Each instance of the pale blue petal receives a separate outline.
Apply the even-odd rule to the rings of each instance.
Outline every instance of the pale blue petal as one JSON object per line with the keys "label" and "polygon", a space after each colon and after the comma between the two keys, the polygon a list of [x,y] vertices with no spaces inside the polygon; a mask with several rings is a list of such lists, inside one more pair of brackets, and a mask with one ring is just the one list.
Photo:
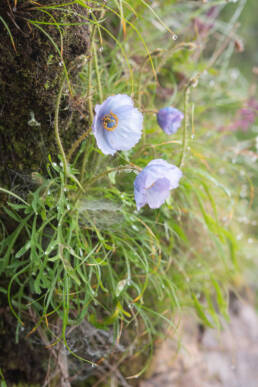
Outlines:
{"label": "pale blue petal", "polygon": [[147,203],[148,204],[150,208],[154,209],[155,208],[159,208],[165,201],[169,195],[170,191],[169,186],[169,180],[164,177],[159,179],[153,184],[153,186],[148,189],[147,189],[146,193]]}
{"label": "pale blue petal", "polygon": [[112,155],[117,151],[111,147],[107,141],[105,135],[105,130],[102,126],[102,124],[100,120],[98,119],[98,115],[96,115],[93,122],[93,133],[96,139],[97,145],[100,150],[105,154],[110,154]]}
{"label": "pale blue petal", "polygon": [[135,108],[125,109],[125,107],[120,115],[118,110],[116,110],[115,113],[118,117],[118,124],[117,128],[113,131],[104,131],[107,133],[104,133],[107,141],[112,148],[119,150],[129,150],[140,140],[142,132],[143,121],[143,117],[141,113]]}
{"label": "pale blue petal", "polygon": [[180,178],[182,177],[182,173],[180,169],[174,165],[169,163],[164,160],[160,159],[155,159],[150,162],[146,168],[149,168],[149,172],[148,177],[146,181],[147,188],[152,185],[154,181],[155,181],[159,178],[164,177],[168,178],[168,179],[170,183],[170,189],[174,189],[174,188],[178,187]]}
{"label": "pale blue petal", "polygon": [[164,160],[160,159],[156,159],[151,161],[138,175],[135,180],[134,187],[135,199],[138,211],[142,207],[147,203],[151,208],[159,208],[164,202],[168,196],[170,190],[175,188],[179,185],[179,181],[182,176],[181,170],[174,165],[169,163]]}
{"label": "pale blue petal", "polygon": [[[95,136],[98,146],[104,154],[113,154],[118,150],[130,150],[140,139],[142,130],[143,116],[137,109],[133,107],[133,101],[129,96],[122,94],[108,97],[101,105],[96,105],[95,110],[95,115],[92,127],[94,136]],[[118,126],[112,131],[105,130],[103,126],[103,117],[110,114],[111,112],[117,116],[118,122]]]}
{"label": "pale blue petal", "polygon": [[136,178],[134,182],[134,193],[137,209],[139,211],[141,207],[142,207],[147,203],[146,198],[145,180],[146,176],[144,170],[136,177]]}
{"label": "pale blue petal", "polygon": [[170,185],[170,189],[174,189],[178,187],[179,186],[179,182],[182,176],[183,175],[181,170],[177,167],[173,165],[169,170],[167,176],[168,180],[169,178]]}
{"label": "pale blue petal", "polygon": [[170,135],[176,133],[178,129],[181,125],[181,122],[184,117],[184,114],[179,110],[175,108],[171,107],[166,107],[161,109],[160,109],[157,115],[157,120],[159,125],[163,130],[166,133]]}
{"label": "pale blue petal", "polygon": [[101,127],[100,130],[96,131],[95,136],[98,148],[105,154],[115,155],[113,154],[115,154],[117,150],[111,147],[107,140],[106,141],[105,133],[102,133],[106,130]]}
{"label": "pale blue petal", "polygon": [[132,98],[127,95],[123,94],[119,94],[117,95],[108,97],[103,103],[101,106],[101,110],[100,108],[99,113],[101,117],[105,115],[110,113],[111,111],[113,112],[122,106],[133,106],[133,102]]}

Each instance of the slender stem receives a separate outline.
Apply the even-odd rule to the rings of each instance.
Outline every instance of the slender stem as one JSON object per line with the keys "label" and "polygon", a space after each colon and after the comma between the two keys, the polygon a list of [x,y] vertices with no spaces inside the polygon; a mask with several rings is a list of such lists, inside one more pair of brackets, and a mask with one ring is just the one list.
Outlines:
{"label": "slender stem", "polygon": [[59,116],[60,106],[62,94],[64,87],[66,78],[64,76],[61,83],[61,85],[57,98],[55,112],[54,124],[56,141],[59,149],[61,153],[63,163],[64,171],[64,176],[66,180],[67,172],[67,161],[63,146],[62,145],[62,144],[59,132]]}
{"label": "slender stem", "polygon": [[[93,110],[92,97],[91,93],[92,85],[92,55],[89,55],[88,68],[88,101],[89,119],[89,130],[90,130],[94,117]],[[82,182],[83,174],[83,173],[85,169],[87,158],[87,153],[88,149],[86,147],[83,157],[83,159],[80,174],[80,179]],[[91,52],[92,45],[94,44],[94,39],[95,35],[96,27],[97,26],[93,25],[90,38],[90,43],[89,52]]]}
{"label": "slender stem", "polygon": [[140,171],[143,169],[135,165],[130,163],[129,165],[125,166],[117,167],[107,170],[100,174],[96,176],[91,180],[88,182],[87,187],[91,185],[96,181],[101,178],[107,175],[112,172],[125,170],[129,169],[133,169],[139,171]]}
{"label": "slender stem", "polygon": [[142,109],[142,112],[148,114],[157,114],[158,112],[158,110],[157,109],[149,110],[151,109],[144,110],[146,109]]}
{"label": "slender stem", "polygon": [[195,77],[191,78],[185,89],[184,98],[184,125],[183,132],[182,147],[182,151],[180,157],[179,164],[179,168],[183,166],[186,151],[187,147],[187,131],[189,124],[189,114],[188,114],[189,96],[191,87],[196,87],[198,83],[198,80],[201,74],[199,72]]}
{"label": "slender stem", "polygon": [[103,100],[103,94],[101,82],[99,69],[98,62],[98,57],[97,55],[95,42],[93,40],[92,44],[94,59],[95,68],[97,80],[98,87],[99,91],[99,96],[101,104]]}
{"label": "slender stem", "polygon": [[183,166],[187,145],[187,129],[189,124],[188,109],[189,97],[190,89],[191,85],[187,85],[184,95],[184,123],[183,132],[182,145],[182,149],[179,162],[179,168]]}
{"label": "slender stem", "polygon": [[70,150],[69,151],[67,158],[68,162],[70,162],[70,161],[72,157],[72,156],[77,148],[81,143],[88,135],[91,129],[91,127],[90,127],[85,131],[84,131],[80,137],[74,142]]}
{"label": "slender stem", "polygon": [[14,193],[10,191],[0,187],[0,191],[4,192],[5,193],[14,197],[22,202],[26,205],[29,206],[29,203],[28,203],[20,197]]}
{"label": "slender stem", "polygon": [[88,63],[88,105],[90,120],[90,125],[93,121],[94,115],[93,110],[92,97],[91,93],[92,83],[92,59],[90,56]]}
{"label": "slender stem", "polygon": [[[92,56],[90,53],[88,64],[88,104],[90,119],[90,126],[93,121],[94,115],[93,113],[92,96],[91,90],[92,86]],[[94,43],[94,42],[96,27],[97,26],[93,25],[91,34],[90,39],[90,47],[89,49],[91,53],[91,49]]]}

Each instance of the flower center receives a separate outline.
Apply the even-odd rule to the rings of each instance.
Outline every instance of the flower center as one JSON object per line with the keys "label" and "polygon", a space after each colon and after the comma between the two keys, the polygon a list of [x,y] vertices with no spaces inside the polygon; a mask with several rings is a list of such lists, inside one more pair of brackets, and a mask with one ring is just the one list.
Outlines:
{"label": "flower center", "polygon": [[113,131],[118,125],[118,118],[114,113],[110,112],[110,113],[105,115],[102,119],[102,121],[104,129],[108,130],[109,131]]}

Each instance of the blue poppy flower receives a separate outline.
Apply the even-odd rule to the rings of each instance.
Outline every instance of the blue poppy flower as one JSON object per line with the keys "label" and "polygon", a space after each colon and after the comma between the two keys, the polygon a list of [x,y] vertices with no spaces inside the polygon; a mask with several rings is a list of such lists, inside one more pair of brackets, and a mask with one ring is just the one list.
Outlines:
{"label": "blue poppy flower", "polygon": [[158,113],[157,114],[157,120],[159,125],[165,133],[169,134],[168,135],[176,133],[178,129],[181,125],[181,121],[183,120],[184,116],[184,114],[179,110],[175,108],[171,107],[166,107],[161,109],[160,109]]}
{"label": "blue poppy flower", "polygon": [[113,155],[117,150],[129,150],[138,142],[141,136],[143,121],[143,116],[133,105],[133,101],[129,96],[122,94],[108,97],[101,105],[96,105],[95,110],[96,114],[93,123],[93,133],[96,139],[98,146],[104,154],[109,154]]}
{"label": "blue poppy flower", "polygon": [[150,208],[159,208],[165,201],[169,195],[170,190],[174,189],[178,187],[180,178],[182,177],[182,173],[180,169],[174,165],[169,163],[164,160],[160,159],[155,159],[150,162],[137,176],[134,183],[134,192],[137,209],[138,210],[146,204],[148,204]]}

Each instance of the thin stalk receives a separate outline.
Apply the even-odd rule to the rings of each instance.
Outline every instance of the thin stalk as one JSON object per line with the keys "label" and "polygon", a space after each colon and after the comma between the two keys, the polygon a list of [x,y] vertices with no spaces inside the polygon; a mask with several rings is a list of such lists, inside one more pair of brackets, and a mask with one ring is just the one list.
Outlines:
{"label": "thin stalk", "polygon": [[198,83],[198,80],[201,74],[199,72],[195,77],[191,78],[185,89],[184,98],[184,123],[183,132],[182,145],[182,149],[178,166],[179,166],[179,168],[183,166],[185,156],[187,147],[187,139],[188,141],[187,135],[187,131],[189,124],[189,116],[188,112],[189,100],[190,91],[191,87],[196,87]]}
{"label": "thin stalk", "polygon": [[190,88],[192,86],[188,85],[185,90],[184,97],[184,125],[183,130],[182,145],[182,149],[179,162],[179,168],[183,166],[187,145],[187,129],[189,124],[188,109],[189,100]]}
{"label": "thin stalk", "polygon": [[[89,120],[89,128],[91,128],[93,122],[94,116],[93,112],[92,95],[91,91],[92,87],[92,55],[89,55],[88,66],[88,100]],[[84,153],[81,170],[80,173],[80,178],[82,181],[83,173],[85,169],[87,158],[87,148],[86,148]],[[95,35],[96,27],[97,26],[93,25],[90,38],[90,43],[89,52],[91,52],[92,45],[94,44],[94,39]]]}
{"label": "thin stalk", "polygon": [[99,97],[101,104],[103,100],[103,94],[101,82],[99,68],[98,63],[98,59],[97,55],[95,42],[92,43],[92,44],[94,59],[95,68],[97,80],[98,87],[99,93]]}
{"label": "thin stalk", "polygon": [[84,131],[80,137],[74,142],[68,154],[67,158],[68,162],[70,161],[74,153],[77,148],[81,143],[88,135],[91,129],[91,127],[90,127],[85,131]]}
{"label": "thin stalk", "polygon": [[135,165],[130,163],[129,165],[125,166],[117,167],[107,170],[100,174],[96,176],[91,180],[89,181],[87,186],[93,185],[92,184],[96,181],[101,178],[107,175],[112,172],[119,171],[123,170],[132,169],[136,170],[140,172],[143,169]]}
{"label": "thin stalk", "polygon": [[57,98],[55,110],[54,124],[55,134],[56,141],[59,149],[61,153],[63,163],[64,171],[64,177],[66,180],[67,174],[67,161],[63,146],[62,145],[62,144],[59,132],[59,116],[60,106],[62,94],[64,87],[66,78],[64,77],[62,80],[61,85]]}

